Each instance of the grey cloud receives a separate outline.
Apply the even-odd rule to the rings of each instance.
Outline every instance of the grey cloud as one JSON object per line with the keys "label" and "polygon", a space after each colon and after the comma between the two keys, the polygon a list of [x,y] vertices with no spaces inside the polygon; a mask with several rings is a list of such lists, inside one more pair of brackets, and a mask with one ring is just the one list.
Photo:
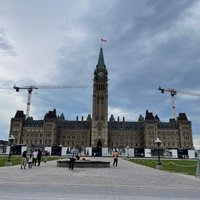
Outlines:
{"label": "grey cloud", "polygon": [[14,48],[6,38],[6,34],[4,28],[0,28],[0,50],[4,53],[12,56],[17,54],[16,53],[16,51],[15,53]]}

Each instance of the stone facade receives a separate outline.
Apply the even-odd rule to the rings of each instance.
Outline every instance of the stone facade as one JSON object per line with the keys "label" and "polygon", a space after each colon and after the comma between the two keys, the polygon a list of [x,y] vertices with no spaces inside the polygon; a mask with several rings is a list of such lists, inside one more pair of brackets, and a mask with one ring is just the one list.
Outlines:
{"label": "stone facade", "polygon": [[147,110],[144,118],[141,114],[136,122],[126,121],[124,117],[120,121],[118,116],[117,121],[112,114],[108,120],[108,73],[104,61],[103,50],[101,47],[98,62],[94,71],[93,94],[92,116],[89,114],[86,119],[77,117],[76,120],[66,120],[63,114],[57,117],[56,110],[50,111],[40,120],[35,120],[31,117],[26,118],[23,111],[17,111],[15,116],[11,120],[10,131],[9,135],[14,135],[15,139],[15,144],[22,145],[42,147],[47,146],[59,146],[68,147],[75,146],[80,149],[84,150],[86,147],[99,148],[108,148],[112,149],[117,147],[122,150],[128,147],[134,149],[138,149],[138,151],[142,149],[156,149],[155,140],[159,137],[161,141],[160,149],[194,149],[193,145],[191,121],[188,120],[185,113],[179,113],[177,119],[170,119],[169,122],[162,122],[156,114],[155,116]]}
{"label": "stone facade", "polygon": [[108,82],[108,74],[104,60],[103,54],[103,50],[101,47],[99,56],[98,63],[94,72],[93,94],[93,102],[92,123],[92,131],[91,146],[94,147],[100,148],[104,147],[108,147]]}

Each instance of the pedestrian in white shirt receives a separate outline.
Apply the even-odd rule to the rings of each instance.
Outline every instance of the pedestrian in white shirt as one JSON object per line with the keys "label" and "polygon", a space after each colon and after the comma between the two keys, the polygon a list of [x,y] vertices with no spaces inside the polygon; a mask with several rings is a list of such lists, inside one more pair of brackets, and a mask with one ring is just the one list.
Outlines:
{"label": "pedestrian in white shirt", "polygon": [[32,155],[33,155],[33,165],[36,166],[37,161],[38,151],[36,150],[35,149]]}

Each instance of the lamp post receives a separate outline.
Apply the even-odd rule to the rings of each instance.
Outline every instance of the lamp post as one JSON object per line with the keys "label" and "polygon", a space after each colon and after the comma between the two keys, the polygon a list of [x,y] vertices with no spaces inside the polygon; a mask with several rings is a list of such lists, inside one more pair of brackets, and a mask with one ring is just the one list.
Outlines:
{"label": "lamp post", "polygon": [[9,138],[10,148],[9,153],[8,162],[10,162],[11,152],[12,145],[15,139],[15,138],[12,134]]}
{"label": "lamp post", "polygon": [[127,146],[127,157],[129,160],[129,146]]}
{"label": "lamp post", "polygon": [[60,158],[62,155],[62,144],[60,144]]}
{"label": "lamp post", "polygon": [[158,137],[155,141],[156,145],[157,144],[158,158],[158,165],[161,165],[160,158],[160,151],[159,146],[160,148],[161,141]]}

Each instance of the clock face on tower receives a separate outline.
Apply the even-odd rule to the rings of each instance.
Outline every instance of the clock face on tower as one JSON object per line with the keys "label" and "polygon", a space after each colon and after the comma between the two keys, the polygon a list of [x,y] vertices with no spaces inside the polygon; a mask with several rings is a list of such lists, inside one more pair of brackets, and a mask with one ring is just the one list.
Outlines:
{"label": "clock face on tower", "polygon": [[103,78],[104,77],[104,73],[103,72],[99,72],[98,75],[99,78]]}

